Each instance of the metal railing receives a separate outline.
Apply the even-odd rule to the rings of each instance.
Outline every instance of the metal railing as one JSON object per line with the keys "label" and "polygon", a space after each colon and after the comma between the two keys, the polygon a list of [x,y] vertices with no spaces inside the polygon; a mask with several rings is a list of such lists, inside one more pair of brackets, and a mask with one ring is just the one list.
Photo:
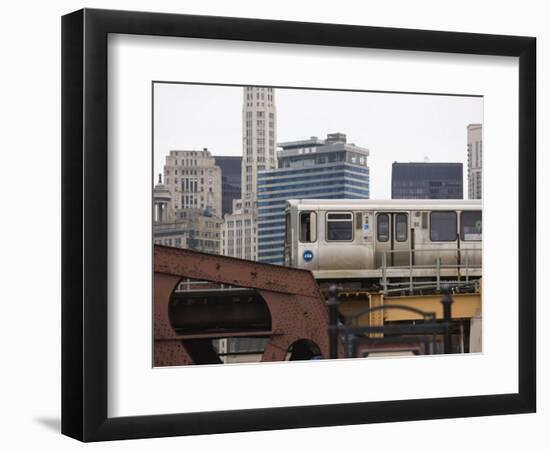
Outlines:
{"label": "metal railing", "polygon": [[[356,345],[362,341],[371,342],[383,340],[390,336],[397,337],[400,342],[409,334],[431,336],[431,342],[427,349],[429,354],[436,354],[436,335],[443,335],[443,354],[456,353],[452,341],[452,305],[454,301],[447,286],[443,290],[440,302],[442,307],[442,321],[437,321],[435,312],[428,312],[409,305],[390,304],[369,307],[352,316],[347,318],[343,324],[339,323],[338,308],[339,304],[337,287],[333,284],[329,289],[329,296],[327,302],[329,314],[329,354],[331,359],[339,358],[339,346],[343,347],[342,352],[345,358],[358,357]],[[383,323],[379,325],[370,325],[363,326],[359,325],[359,320],[362,316],[369,315],[377,311],[383,311],[390,309],[404,310],[415,313],[422,319],[422,323]],[[382,334],[382,338],[371,338],[373,334]]]}
{"label": "metal railing", "polygon": [[[470,279],[471,270],[481,270],[481,249],[475,248],[456,248],[452,249],[421,249],[389,250],[383,251],[381,268],[382,276],[382,285],[384,294],[402,292],[408,290],[411,295],[415,290],[426,289],[432,289],[441,290],[441,283],[442,271],[455,270],[456,280],[446,280],[445,284],[450,287],[476,287],[478,279]],[[408,281],[389,282],[391,273],[399,270],[408,273]],[[435,281],[424,281],[416,280],[416,275],[420,270],[432,272]],[[401,255],[405,254],[409,264],[388,264],[389,261],[394,261],[397,254]],[[434,262],[425,264],[428,257]],[[416,260],[422,260],[420,265]],[[450,260],[457,263],[448,262]]]}

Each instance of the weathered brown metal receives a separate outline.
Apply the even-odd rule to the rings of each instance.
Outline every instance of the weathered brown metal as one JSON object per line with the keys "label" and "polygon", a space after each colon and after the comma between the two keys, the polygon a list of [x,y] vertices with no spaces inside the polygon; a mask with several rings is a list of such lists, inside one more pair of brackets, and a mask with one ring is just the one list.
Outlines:
{"label": "weathered brown metal", "polygon": [[263,354],[262,361],[283,361],[289,348],[293,343],[303,339],[312,341],[318,345],[321,352],[325,358],[329,358],[328,345],[328,315],[324,300],[320,292],[318,297],[306,296],[301,296],[294,294],[285,294],[281,292],[275,292],[264,290],[259,291],[265,299],[270,311],[272,319],[272,328],[274,335],[270,337]]}
{"label": "weathered brown metal", "polygon": [[169,317],[169,305],[171,294],[182,277],[163,273],[155,273],[154,278],[154,366],[183,365],[192,364],[192,359],[182,344],[177,340],[178,336],[171,325]]}
{"label": "weathered brown metal", "polygon": [[236,332],[235,331],[271,330],[271,318],[268,306],[263,298],[254,289],[224,289],[217,283],[213,290],[202,291],[198,292],[192,289],[188,291],[179,290],[172,295],[169,314],[172,325],[178,333],[184,332],[188,334],[193,332],[202,333],[212,330],[218,331],[223,330]]}
{"label": "weathered brown metal", "polygon": [[251,288],[318,298],[320,294],[318,286],[311,272],[306,270],[255,262],[242,259],[199,252],[183,249],[155,245],[154,252],[154,273],[163,273],[201,280]]}
{"label": "weathered brown metal", "polygon": [[260,263],[222,256],[202,253],[186,249],[180,249],[155,245],[154,250],[154,285],[155,337],[154,354],[155,366],[182,365],[193,364],[192,351],[186,349],[186,344],[195,340],[219,337],[257,335],[262,333],[229,333],[225,332],[201,334],[194,332],[188,335],[176,333],[170,322],[169,309],[170,301],[173,291],[182,279],[189,278],[255,289],[266,302],[271,316],[271,330],[265,330],[263,335],[269,338],[262,357],[262,361],[284,361],[290,346],[297,341],[305,340],[313,342],[319,349],[323,357],[328,358],[328,316],[324,298],[311,272],[304,270]]}

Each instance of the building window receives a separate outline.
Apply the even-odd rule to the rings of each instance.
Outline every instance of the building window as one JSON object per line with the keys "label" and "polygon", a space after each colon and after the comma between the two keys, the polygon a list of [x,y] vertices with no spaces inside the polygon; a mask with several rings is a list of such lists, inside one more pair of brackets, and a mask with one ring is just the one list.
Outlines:
{"label": "building window", "polygon": [[343,213],[327,213],[327,230],[326,241],[353,241],[353,214],[349,212],[345,212]]}
{"label": "building window", "polygon": [[457,237],[457,216],[455,211],[438,211],[436,212],[431,212],[430,217],[430,240],[435,242],[440,241],[455,241]]}

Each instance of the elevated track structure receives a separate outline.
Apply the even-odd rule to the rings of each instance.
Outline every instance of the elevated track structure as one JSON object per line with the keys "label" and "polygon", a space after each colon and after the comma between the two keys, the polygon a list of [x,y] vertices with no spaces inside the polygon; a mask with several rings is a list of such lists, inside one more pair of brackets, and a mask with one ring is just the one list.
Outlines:
{"label": "elevated track structure", "polygon": [[[259,338],[265,342],[259,357],[261,361],[305,360],[331,357],[329,313],[325,295],[311,272],[307,270],[255,262],[183,249],[154,245],[154,356],[154,367],[223,363],[223,353],[213,345],[223,339],[242,338]],[[433,315],[435,321],[442,321],[441,294],[411,295],[409,289],[404,289],[401,295],[355,289],[339,291],[337,298],[338,321],[345,323],[349,318],[357,316],[354,325],[358,327],[377,327],[383,331],[393,324],[403,326],[408,324],[414,327],[419,315],[412,310],[418,310]],[[452,315],[454,342],[467,342],[466,351],[481,351],[481,289],[479,284],[475,291],[465,293],[453,292]],[[381,332],[363,334],[368,338],[386,339],[390,337]],[[346,357],[344,342],[338,342],[337,357]],[[360,314],[366,307],[371,311],[367,314]],[[403,347],[408,340],[403,336]],[[401,347],[399,342],[391,348]],[[377,345],[387,345],[380,340]],[[392,332],[393,343],[397,339]]]}

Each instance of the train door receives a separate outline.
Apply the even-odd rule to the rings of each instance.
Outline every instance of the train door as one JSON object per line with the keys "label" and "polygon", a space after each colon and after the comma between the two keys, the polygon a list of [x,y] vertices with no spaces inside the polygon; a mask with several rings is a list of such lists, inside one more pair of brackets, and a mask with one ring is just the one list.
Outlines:
{"label": "train door", "polygon": [[376,215],[376,261],[377,267],[382,267],[384,260],[384,253],[387,266],[404,266],[409,264],[409,255],[411,238],[409,231],[409,213],[381,212]]}
{"label": "train door", "polygon": [[387,266],[391,264],[390,256],[391,246],[391,213],[377,213],[375,221],[376,221],[376,267],[379,268],[383,266],[385,260]]}
{"label": "train door", "polygon": [[410,262],[410,257],[409,253],[410,251],[409,215],[408,213],[393,213],[391,217],[392,219],[393,231],[392,235],[393,253],[393,258],[392,262],[394,266],[408,266]]}

